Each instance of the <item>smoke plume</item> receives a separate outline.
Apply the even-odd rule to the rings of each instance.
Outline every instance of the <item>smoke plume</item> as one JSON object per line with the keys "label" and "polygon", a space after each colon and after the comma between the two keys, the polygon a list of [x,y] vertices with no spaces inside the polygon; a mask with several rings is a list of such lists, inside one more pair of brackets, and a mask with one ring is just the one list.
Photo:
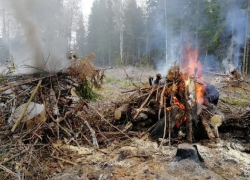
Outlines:
{"label": "smoke plume", "polygon": [[14,0],[10,0],[11,6],[13,9],[14,14],[16,19],[20,24],[22,29],[23,29],[26,40],[27,46],[31,53],[34,60],[33,60],[31,65],[37,68],[42,68],[44,63],[42,53],[43,55],[44,50],[40,35],[39,30],[36,25],[33,18],[34,9],[36,1],[32,0],[17,0],[19,1]]}
{"label": "smoke plume", "polygon": [[242,62],[240,59],[243,54],[240,50],[244,47],[246,34],[246,30],[247,14],[236,5],[228,12],[226,20],[227,24],[227,31],[233,34],[232,35],[231,45],[229,49],[231,52],[227,53],[229,54],[228,60],[229,59],[235,67],[237,67],[239,72],[241,71]]}
{"label": "smoke plume", "polygon": [[[12,43],[11,55],[12,53],[15,63],[21,63],[35,68],[32,70],[38,69],[42,69],[52,71],[56,71],[61,69],[65,66],[67,62],[64,57],[65,57],[68,50],[67,37],[65,36],[68,29],[59,27],[59,25],[63,26],[66,20],[62,14],[59,14],[61,10],[58,6],[59,3],[56,1],[50,1],[42,2],[35,0],[10,0],[9,3],[10,11],[13,15],[16,22],[17,29],[13,39],[16,41]],[[29,59],[31,60],[22,61],[25,59]],[[20,42],[17,42],[17,39],[20,39]]]}
{"label": "smoke plume", "polygon": [[[239,0],[227,2],[223,0],[213,1],[210,0],[206,2],[202,1],[189,2],[184,0],[177,0],[173,1],[166,1],[168,6],[164,7],[168,15],[164,17],[164,8],[162,8],[162,12],[158,13],[153,19],[155,23],[153,30],[159,32],[154,34],[153,39],[151,36],[151,46],[149,51],[156,49],[164,48],[165,54],[160,57],[156,57],[154,61],[159,72],[165,74],[171,66],[180,61],[182,56],[182,47],[188,44],[195,48],[201,49],[199,56],[199,58],[205,66],[211,70],[220,71],[223,65],[227,72],[233,67],[238,69],[238,72],[241,72],[242,61],[243,57],[243,49],[245,44],[247,15],[246,10],[241,8],[243,1]],[[211,23],[213,23],[216,29],[209,39],[208,35],[212,32],[206,32],[207,28],[211,28]],[[200,31],[204,37],[203,42],[199,42],[199,35]],[[216,47],[216,44],[211,45],[214,39],[222,46]],[[221,25],[216,26],[216,20],[219,23],[226,22],[225,27]],[[175,27],[175,22],[180,27],[181,25],[181,30]],[[167,39],[166,46],[161,42]],[[161,43],[162,47],[156,46]],[[168,20],[164,23],[164,18]],[[165,6],[162,3],[160,7]],[[210,31],[214,31],[212,27]],[[226,59],[222,63],[222,59]]]}

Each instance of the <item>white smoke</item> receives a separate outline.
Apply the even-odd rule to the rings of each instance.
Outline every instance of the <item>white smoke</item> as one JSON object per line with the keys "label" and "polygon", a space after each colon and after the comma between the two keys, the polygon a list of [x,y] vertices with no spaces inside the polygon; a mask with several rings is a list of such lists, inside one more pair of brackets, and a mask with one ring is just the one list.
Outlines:
{"label": "white smoke", "polygon": [[[66,20],[63,16],[60,17],[55,13],[59,11],[59,7],[57,7],[56,1],[41,2],[36,0],[9,0],[9,11],[14,17],[17,29],[11,29],[11,31],[15,32],[14,35],[11,50],[15,63],[29,66],[33,72],[39,70],[55,71],[60,70],[65,66],[67,62],[65,59],[68,48],[65,26]],[[24,70],[19,70],[26,73],[28,69],[27,68]],[[60,28],[57,26],[59,25],[63,26]],[[20,42],[18,42],[18,36]]]}
{"label": "white smoke", "polygon": [[[206,11],[207,5],[197,2],[196,6],[200,5],[201,8],[198,10],[194,7],[190,6],[191,3],[184,3],[186,0],[178,0],[174,1],[167,1],[169,4],[170,2],[168,11],[170,16],[168,19],[173,19],[171,16],[175,15],[177,20],[183,20],[175,23],[184,24],[180,31],[176,32],[171,31],[175,29],[168,24],[165,28],[164,24],[160,23],[165,18],[161,16],[155,17],[155,22],[154,29],[162,33],[160,33],[151,39],[152,46],[151,49],[164,39],[162,39],[164,33],[167,32],[168,41],[168,45],[166,49],[166,61],[164,56],[154,60],[157,70],[161,73],[166,74],[169,68],[180,60],[182,51],[181,49],[183,45],[190,44],[194,47],[199,47],[199,38],[196,39],[197,28],[202,27],[203,24],[209,23],[209,17]],[[209,1],[206,3],[216,4],[220,6],[220,8],[218,8],[220,17],[218,17],[218,21],[224,21],[226,18],[226,26],[223,30],[222,35],[224,39],[219,39],[223,45],[218,48],[216,54],[209,54],[203,51],[208,51],[203,47],[210,46],[203,43],[210,43],[208,42],[201,42],[204,44],[201,44],[203,52],[200,52],[199,56],[199,60],[202,60],[206,68],[214,70],[220,70],[222,64],[228,73],[232,70],[236,68],[240,73],[241,71],[243,53],[244,43],[245,45],[247,15],[246,10],[240,9],[243,1],[239,0],[235,1],[235,3],[231,2],[228,3],[223,0],[219,0],[217,1]],[[192,27],[188,25],[189,19],[194,19],[192,23],[194,23]],[[225,46],[224,43],[227,41],[231,41],[232,43],[228,42]],[[212,7],[209,13],[213,13]],[[224,60],[221,64],[221,59],[228,59]],[[232,40],[230,39],[232,34]],[[183,2],[185,5],[183,7]],[[217,33],[220,35],[220,32]],[[163,12],[160,14],[164,14]]]}
{"label": "white smoke", "polygon": [[246,34],[246,30],[247,14],[236,5],[228,12],[226,20],[227,20],[227,31],[231,33],[232,33],[232,40],[231,45],[229,48],[229,55],[228,59],[230,59],[234,67],[235,66],[238,70],[240,73],[242,64],[241,56],[243,56],[243,52],[240,50],[244,47]]}
{"label": "white smoke", "polygon": [[230,75],[233,70],[237,68],[227,60],[229,59],[226,59],[222,61],[222,63],[225,69],[225,73],[229,75]]}
{"label": "white smoke", "polygon": [[44,64],[43,58],[44,46],[41,40],[40,34],[39,30],[36,25],[32,15],[33,15],[34,8],[36,1],[32,0],[17,0],[19,1],[14,0],[10,0],[11,6],[13,8],[13,12],[16,19],[20,24],[22,29],[23,29],[26,40],[27,46],[32,54],[33,59],[34,57],[34,61],[29,62],[31,66],[33,66],[37,68],[42,68]]}

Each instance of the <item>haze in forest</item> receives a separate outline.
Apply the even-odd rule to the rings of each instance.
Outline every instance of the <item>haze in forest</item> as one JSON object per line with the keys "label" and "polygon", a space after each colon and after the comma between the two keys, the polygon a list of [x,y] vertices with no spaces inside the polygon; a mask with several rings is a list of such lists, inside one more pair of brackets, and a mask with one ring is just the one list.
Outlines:
{"label": "haze in forest", "polygon": [[43,68],[45,63],[48,70],[53,71],[61,69],[67,65],[66,54],[72,52],[79,54],[79,56],[84,56],[92,52],[96,54],[98,58],[93,62],[99,66],[113,66],[121,64],[144,67],[146,66],[155,68],[165,75],[167,70],[171,65],[178,64],[182,58],[183,52],[183,47],[188,46],[199,49],[199,59],[202,63],[205,69],[215,71],[225,71],[226,66],[232,66],[238,69],[238,72],[247,73],[250,67],[249,58],[249,17],[249,5],[247,0],[230,0],[226,1],[220,0],[143,0],[124,0],[120,1],[112,0],[94,0],[92,6],[89,5],[89,16],[82,12],[83,1],[79,0],[66,0],[62,1],[52,0],[45,1],[33,0],[6,1],[1,0],[0,9],[2,10],[0,16],[1,20],[0,61],[3,65],[8,61],[13,61],[18,67],[22,64]]}

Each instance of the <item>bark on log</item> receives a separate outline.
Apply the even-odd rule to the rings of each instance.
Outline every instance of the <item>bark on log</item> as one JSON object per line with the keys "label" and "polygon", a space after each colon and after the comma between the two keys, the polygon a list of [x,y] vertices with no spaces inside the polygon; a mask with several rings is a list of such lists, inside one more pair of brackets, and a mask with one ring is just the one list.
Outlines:
{"label": "bark on log", "polygon": [[190,115],[190,105],[188,101],[189,99],[189,88],[187,84],[185,84],[185,99],[184,97],[185,108],[186,124],[187,137],[187,141],[190,143],[194,142],[193,141],[192,134],[192,121]]}
{"label": "bark on log", "polygon": [[202,123],[205,129],[210,140],[215,139],[215,135],[214,134],[209,126],[209,125],[204,117],[203,119],[202,117]]}
{"label": "bark on log", "polygon": [[187,127],[186,125],[187,133],[187,140],[190,144],[191,143],[193,142],[192,133],[192,121],[191,120],[189,111],[187,111],[186,116]]}
{"label": "bark on log", "polygon": [[[140,112],[137,116],[137,118],[133,119],[132,122],[139,122],[144,121],[151,118],[155,118],[153,117],[157,118],[157,114],[155,110],[154,109],[146,108],[142,108]],[[131,113],[132,117],[133,116],[138,113],[138,109],[133,109]]]}
{"label": "bark on log", "polygon": [[129,110],[130,106],[129,104],[123,104],[123,105],[116,109],[114,115],[116,120],[119,120],[123,118],[126,118]]}

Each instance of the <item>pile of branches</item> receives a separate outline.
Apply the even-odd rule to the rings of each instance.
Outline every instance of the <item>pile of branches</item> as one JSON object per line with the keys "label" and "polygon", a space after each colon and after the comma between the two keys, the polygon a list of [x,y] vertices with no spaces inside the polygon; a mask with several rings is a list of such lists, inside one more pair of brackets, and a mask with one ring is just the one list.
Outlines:
{"label": "pile of branches", "polygon": [[[71,164],[76,164],[71,159],[73,158],[68,156],[53,144],[60,141],[64,144],[72,144],[79,147],[83,144],[88,144],[98,150],[102,140],[97,141],[97,136],[95,132],[108,126],[114,129],[95,108],[89,102],[87,97],[93,96],[93,87],[99,88],[103,82],[104,74],[104,70],[97,70],[91,62],[96,57],[93,53],[84,58],[70,58],[71,63],[68,69],[57,73],[52,74],[44,72],[30,75],[8,76],[4,76],[4,80],[1,82],[0,91],[0,142],[1,146],[0,153],[0,169],[4,169],[4,173],[0,173],[0,179],[3,179],[11,175],[20,177],[22,175],[26,177],[41,179],[45,179],[44,175],[49,174],[47,169],[42,167],[41,162],[44,162],[44,156],[61,161]],[[18,169],[14,168],[18,165]],[[20,172],[19,176],[16,172]]]}
{"label": "pile of branches", "polygon": [[144,88],[139,90],[139,95],[134,95],[133,101],[131,103],[122,106],[116,110],[115,115],[118,122],[128,118],[132,119],[130,128],[135,130],[139,128],[143,131],[142,135],[145,135],[145,132],[150,132],[149,138],[156,141],[168,138],[168,141],[180,141],[181,139],[186,140],[190,143],[203,137],[207,137],[210,139],[214,139],[219,136],[217,127],[221,125],[223,119],[223,115],[216,106],[219,98],[219,94],[215,87],[206,83],[201,79],[197,68],[193,69],[193,74],[189,75],[188,73],[182,72],[178,66],[174,66],[169,71],[166,77],[162,78],[161,74],[157,74],[155,80],[151,77],[149,77],[150,88]]}

